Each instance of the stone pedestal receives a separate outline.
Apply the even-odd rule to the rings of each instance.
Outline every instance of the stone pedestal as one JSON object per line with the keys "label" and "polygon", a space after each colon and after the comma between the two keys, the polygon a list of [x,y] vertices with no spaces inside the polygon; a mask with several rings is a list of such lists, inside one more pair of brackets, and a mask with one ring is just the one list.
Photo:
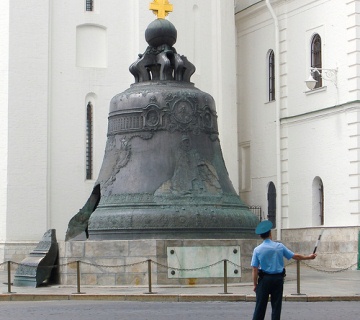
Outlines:
{"label": "stone pedestal", "polygon": [[[175,267],[168,264],[168,248],[181,247],[185,248],[202,247],[229,247],[240,248],[240,255],[241,277],[229,270],[233,267],[229,264],[228,283],[246,282],[251,281],[251,275],[250,262],[253,249],[259,242],[258,240],[241,239],[229,240],[208,240],[204,239],[190,240],[177,240],[148,239],[144,240],[115,240],[93,241],[72,241],[60,243],[61,283],[65,285],[77,285],[77,270],[75,261],[80,261],[81,285],[102,285],[106,286],[129,285],[148,285],[148,260],[151,260],[152,285],[174,285],[219,284],[223,283],[223,275],[209,277],[208,272],[204,268],[204,277],[190,278],[169,278],[169,267]],[[210,257],[200,256],[195,258],[197,266],[207,266],[212,263],[216,263],[217,257]],[[201,274],[201,270],[196,273]]]}

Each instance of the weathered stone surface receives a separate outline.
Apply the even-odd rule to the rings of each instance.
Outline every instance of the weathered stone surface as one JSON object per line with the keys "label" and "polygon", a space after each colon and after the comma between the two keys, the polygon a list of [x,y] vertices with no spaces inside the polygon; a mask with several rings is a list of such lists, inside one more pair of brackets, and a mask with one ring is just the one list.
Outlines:
{"label": "weathered stone surface", "polygon": [[125,255],[127,255],[128,249],[128,244],[129,243],[120,241],[110,242],[95,241],[91,242],[85,242],[85,256],[88,258],[103,256],[106,257],[117,257]]}
{"label": "weathered stone surface", "polygon": [[[307,261],[306,263],[313,266],[319,266],[317,267],[323,270],[340,269],[351,267],[356,268],[356,263],[358,255],[358,236],[360,227],[344,227],[342,228],[325,228],[321,238],[321,240],[317,249],[317,259],[311,261]],[[315,244],[322,228],[320,227],[312,227],[314,228],[294,229],[286,229],[282,230],[282,237],[281,241],[291,249],[292,251],[297,252],[309,253],[313,252]],[[303,240],[307,238],[307,242]]]}
{"label": "weathered stone surface", "polygon": [[[219,284],[223,283],[223,277],[215,278],[179,279],[170,279],[168,276],[168,267],[167,248],[175,246],[221,246],[225,245],[240,246],[241,254],[240,258],[241,265],[246,268],[241,273],[241,279],[229,277],[228,281],[229,283],[249,281],[251,276],[250,267],[250,263],[252,250],[257,244],[258,240],[234,240],[212,240],[206,239],[180,240],[149,239],[145,240],[117,240],[95,241],[90,240],[86,241],[87,251],[94,253],[90,258],[86,254],[81,260],[87,263],[80,263],[81,281],[81,285],[90,285],[107,283],[107,285],[148,285],[148,259],[152,259],[151,268],[153,285],[187,285],[196,282],[196,284]],[[68,262],[77,260],[68,255],[65,257],[60,257],[61,263],[65,265],[61,270],[63,284],[76,284],[76,263],[68,264]],[[104,250],[108,248],[110,252],[115,252],[115,248],[121,248],[126,246],[130,250],[119,251],[118,257],[109,257],[108,252]],[[106,244],[103,251],[99,249],[98,242]],[[140,244],[147,243],[146,247],[151,249],[147,252]],[[242,247],[246,245],[250,252],[245,252]],[[64,242],[60,244],[66,246],[68,242]]]}

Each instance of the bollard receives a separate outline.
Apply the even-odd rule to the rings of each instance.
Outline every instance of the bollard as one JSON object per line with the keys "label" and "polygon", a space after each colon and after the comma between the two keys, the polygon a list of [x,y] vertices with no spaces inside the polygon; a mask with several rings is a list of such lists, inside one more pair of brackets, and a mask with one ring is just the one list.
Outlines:
{"label": "bollard", "polygon": [[300,291],[300,262],[301,261],[297,260],[297,294],[301,295],[299,294],[301,294]]}
{"label": "bollard", "polygon": [[360,232],[359,230],[358,239],[358,270],[360,270]]}
{"label": "bollard", "polygon": [[223,260],[224,262],[224,290],[223,294],[230,294],[227,291],[227,261],[229,260],[225,259]]}
{"label": "bollard", "polygon": [[148,290],[147,294],[151,294],[153,293],[152,290],[152,285],[151,270],[151,264],[152,260],[150,259],[147,260],[148,264],[148,284],[149,292]]}
{"label": "bollard", "polygon": [[80,261],[76,261],[77,275],[77,294],[81,294],[80,287],[80,276],[81,278],[80,271]]}
{"label": "bollard", "polygon": [[298,260],[296,261],[297,265],[296,263],[297,271],[297,293],[295,294],[291,294],[294,295],[302,295],[304,294],[300,293],[300,261]]}
{"label": "bollard", "polygon": [[224,294],[225,294],[229,293],[227,291],[227,261],[228,260],[224,259]]}
{"label": "bollard", "polygon": [[8,293],[11,293],[11,261],[8,261],[7,264],[8,281]]}

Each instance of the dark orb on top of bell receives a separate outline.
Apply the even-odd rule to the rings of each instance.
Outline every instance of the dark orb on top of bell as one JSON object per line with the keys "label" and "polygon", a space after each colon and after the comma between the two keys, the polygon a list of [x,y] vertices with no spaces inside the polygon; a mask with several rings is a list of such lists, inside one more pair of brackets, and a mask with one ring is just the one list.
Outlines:
{"label": "dark orb on top of bell", "polygon": [[177,37],[177,31],[174,25],[170,21],[163,19],[157,19],[150,23],[145,32],[145,38],[148,44],[153,47],[158,47],[162,45],[167,45],[171,47],[176,43]]}

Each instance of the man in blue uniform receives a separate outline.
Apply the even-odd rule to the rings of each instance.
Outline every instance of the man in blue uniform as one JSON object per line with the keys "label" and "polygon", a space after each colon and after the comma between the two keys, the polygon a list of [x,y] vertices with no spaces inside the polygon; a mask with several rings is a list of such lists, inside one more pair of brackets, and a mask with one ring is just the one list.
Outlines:
{"label": "man in blue uniform", "polygon": [[254,249],[251,263],[252,269],[252,275],[254,286],[254,290],[256,293],[256,303],[253,320],[263,320],[265,316],[269,295],[271,295],[272,316],[271,320],[280,320],[282,304],[284,278],[285,274],[284,263],[284,257],[288,259],[303,260],[316,259],[316,254],[304,255],[294,253],[281,243],[272,241],[271,231],[272,225],[271,221],[267,220],[263,220],[257,227],[255,231],[263,240],[262,244],[261,244]]}

